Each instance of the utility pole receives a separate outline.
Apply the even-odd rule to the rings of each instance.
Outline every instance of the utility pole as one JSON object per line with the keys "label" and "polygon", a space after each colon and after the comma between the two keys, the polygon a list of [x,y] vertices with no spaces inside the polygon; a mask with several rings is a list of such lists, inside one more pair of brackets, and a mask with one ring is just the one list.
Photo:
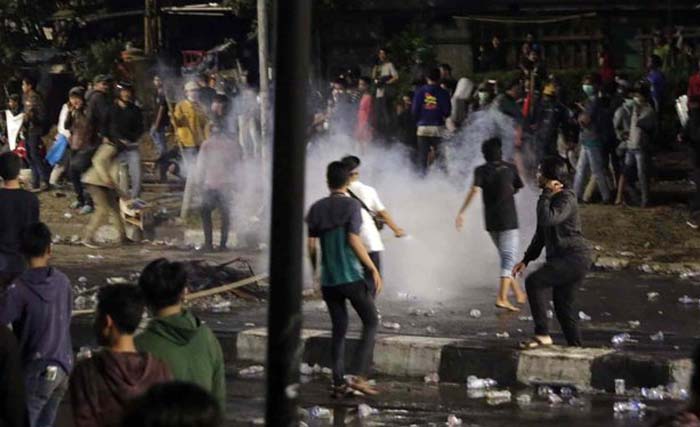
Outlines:
{"label": "utility pole", "polygon": [[262,147],[266,147],[268,142],[269,130],[270,99],[268,70],[269,68],[268,54],[269,56],[268,29],[268,13],[267,0],[257,0],[257,24],[258,30],[259,60],[260,110],[261,138]]}
{"label": "utility pole", "polygon": [[145,0],[144,11],[144,50],[146,55],[151,55],[155,53],[159,46],[159,11],[158,9],[157,0]]}
{"label": "utility pole", "polygon": [[274,14],[276,44],[274,116],[273,179],[270,254],[270,291],[268,319],[266,425],[270,427],[285,427],[298,426],[299,367],[303,350],[300,338],[302,323],[301,300],[302,295],[304,206],[307,78],[309,69],[311,22],[311,0],[276,0]]}

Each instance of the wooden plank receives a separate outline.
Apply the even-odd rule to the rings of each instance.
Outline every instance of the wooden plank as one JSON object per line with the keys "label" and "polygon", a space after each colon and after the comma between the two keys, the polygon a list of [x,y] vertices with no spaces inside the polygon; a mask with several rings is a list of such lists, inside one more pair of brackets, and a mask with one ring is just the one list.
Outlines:
{"label": "wooden plank", "polygon": [[[236,282],[197,292],[191,293],[185,296],[185,302],[201,298],[233,290],[260,281],[268,280],[269,276],[266,274],[262,274],[254,276]],[[74,317],[84,315],[94,314],[95,310],[93,309],[85,309],[81,310],[73,310],[72,315]]]}

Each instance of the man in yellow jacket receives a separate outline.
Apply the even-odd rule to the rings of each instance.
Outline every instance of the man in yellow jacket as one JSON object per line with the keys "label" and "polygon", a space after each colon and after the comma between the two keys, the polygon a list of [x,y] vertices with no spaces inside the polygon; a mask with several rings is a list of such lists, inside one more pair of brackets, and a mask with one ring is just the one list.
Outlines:
{"label": "man in yellow jacket", "polygon": [[198,97],[199,91],[199,86],[194,82],[188,82],[185,86],[185,91],[186,99],[180,102],[176,105],[172,115],[177,137],[178,143],[181,149],[183,159],[184,175],[188,176],[190,169],[195,165],[197,152],[199,147],[206,138],[206,128],[208,123],[208,119],[204,108],[200,105]]}

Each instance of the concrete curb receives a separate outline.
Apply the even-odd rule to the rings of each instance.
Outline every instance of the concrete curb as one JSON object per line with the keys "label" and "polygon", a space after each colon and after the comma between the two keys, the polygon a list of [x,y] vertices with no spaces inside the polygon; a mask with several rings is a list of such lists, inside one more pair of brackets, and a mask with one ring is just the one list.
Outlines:
{"label": "concrete curb", "polygon": [[[515,349],[512,342],[401,335],[378,334],[373,361],[376,374],[391,376],[421,378],[427,374],[437,372],[441,382],[464,384],[468,376],[475,375],[481,378],[492,378],[505,387],[517,384],[531,385],[544,383],[573,385],[582,390],[599,390],[614,391],[614,379],[624,379],[628,388],[653,387],[675,383],[688,386],[693,365],[688,358],[604,348],[568,348],[555,346],[525,351]],[[267,355],[267,329],[262,327],[238,331],[213,331],[221,343],[226,364],[231,367],[264,363]],[[308,329],[302,331],[302,360],[311,365],[330,366],[331,331]],[[74,346],[95,345],[91,322],[85,321],[71,324]],[[345,363],[351,364],[360,337],[350,334],[346,342]]]}
{"label": "concrete curb", "polygon": [[[652,387],[677,383],[684,386],[688,384],[692,370],[692,364],[689,359],[647,355],[605,348],[570,348],[554,346],[547,348],[523,351],[507,347],[510,343],[488,343],[449,338],[378,334],[374,357],[374,371],[382,375],[420,378],[429,373],[438,372],[441,382],[464,383],[469,375],[496,379],[501,385],[526,384],[571,384],[582,390],[600,389],[614,392],[614,380],[620,378],[625,379],[628,387]],[[227,359],[227,363],[265,363],[267,335],[265,327],[238,332],[235,349],[236,359]],[[330,331],[306,330],[302,333],[303,362],[330,366]],[[351,361],[358,341],[358,336],[349,336],[346,345],[346,362]],[[235,353],[225,350],[226,355]]]}

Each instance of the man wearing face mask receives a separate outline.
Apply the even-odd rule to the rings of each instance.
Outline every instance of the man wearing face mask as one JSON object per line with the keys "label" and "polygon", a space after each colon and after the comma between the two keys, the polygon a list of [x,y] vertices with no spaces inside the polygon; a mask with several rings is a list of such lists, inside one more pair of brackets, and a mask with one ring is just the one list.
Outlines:
{"label": "man wearing face mask", "polygon": [[582,103],[578,104],[581,111],[578,117],[578,121],[580,126],[579,141],[581,148],[574,183],[574,190],[579,200],[583,199],[584,191],[590,175],[595,179],[604,203],[609,203],[612,197],[606,176],[607,163],[605,155],[604,137],[601,124],[603,112],[598,100],[598,91],[594,76],[588,75],[583,79],[582,90],[586,98]]}
{"label": "man wearing face mask", "polygon": [[117,426],[127,404],[155,384],[169,381],[173,378],[167,365],[149,353],[138,352],[134,343],[134,335],[143,315],[145,304],[140,291],[135,285],[112,285],[100,289],[94,325],[97,342],[102,348],[90,358],[80,361],[73,372],[70,382],[71,399],[75,427],[108,427]]}
{"label": "man wearing face mask", "polygon": [[494,94],[495,92],[493,83],[488,82],[482,82],[478,87],[472,102],[468,115],[480,111],[487,110],[491,105],[494,98]]}
{"label": "man wearing face mask", "polygon": [[547,290],[551,287],[555,313],[569,346],[582,346],[578,324],[578,316],[574,307],[574,294],[583,281],[591,264],[591,247],[582,234],[576,194],[569,188],[570,176],[568,161],[558,157],[546,157],[541,164],[538,173],[538,183],[542,191],[537,204],[537,229],[522,261],[513,268],[514,277],[523,274],[529,263],[539,258],[542,250],[546,248],[546,260],[543,266],[528,276],[525,283],[530,306],[535,325],[535,334],[533,338],[521,343],[521,348],[528,349],[552,345],[553,341],[549,333],[549,324],[547,316],[548,300]]}
{"label": "man wearing face mask", "polygon": [[648,150],[657,127],[657,115],[650,103],[650,92],[648,86],[640,86],[633,96],[633,107],[630,119],[629,137],[626,146],[626,151],[624,159],[624,169],[619,181],[617,199],[622,204],[624,194],[632,195],[637,191],[629,184],[635,179],[633,174],[635,170],[641,194],[640,205],[646,207],[649,201],[649,184],[647,168],[649,154]]}

